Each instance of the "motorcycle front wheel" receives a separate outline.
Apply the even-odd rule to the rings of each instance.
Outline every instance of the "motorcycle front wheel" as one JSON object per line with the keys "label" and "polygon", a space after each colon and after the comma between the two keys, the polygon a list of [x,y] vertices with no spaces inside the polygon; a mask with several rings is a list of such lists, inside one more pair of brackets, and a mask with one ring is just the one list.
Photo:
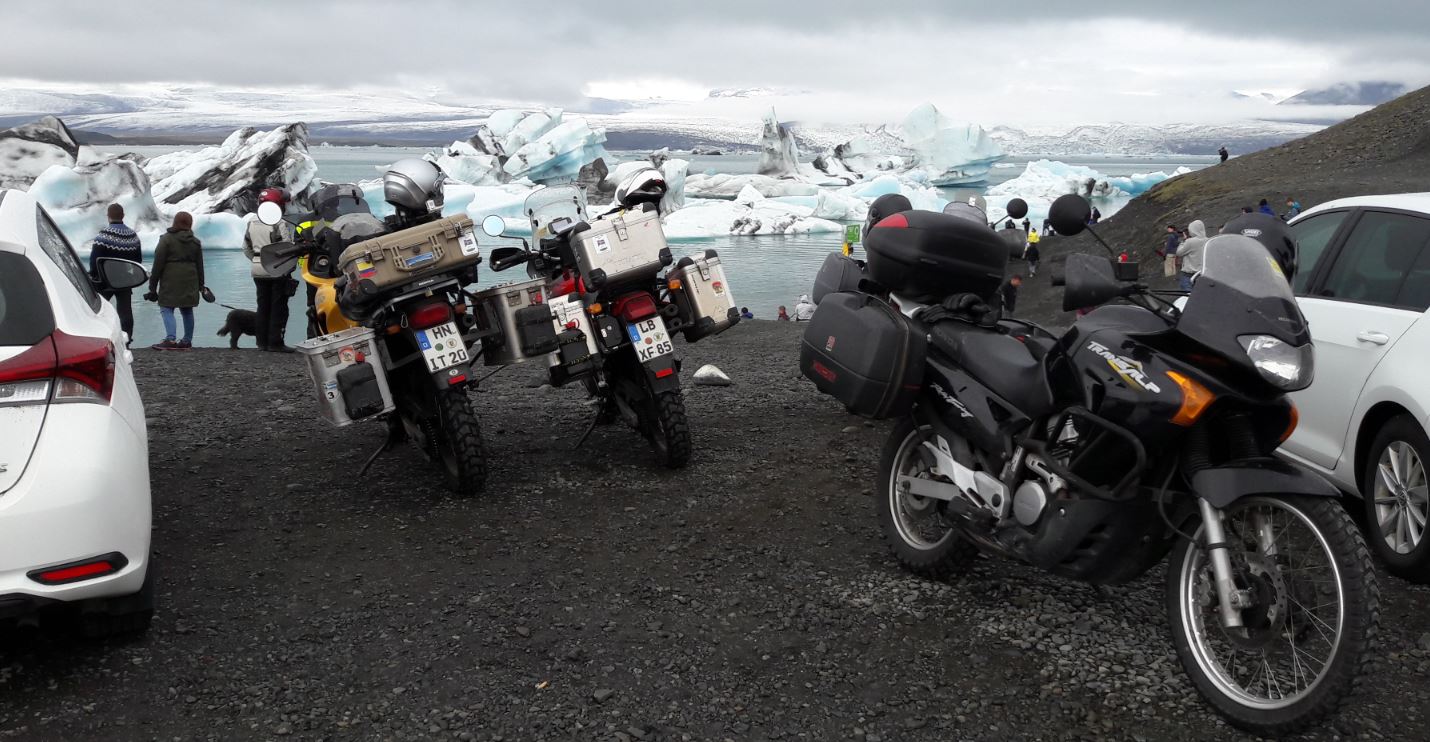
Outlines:
{"label": "motorcycle front wheel", "polygon": [[1182,539],[1170,556],[1167,572],[1166,604],[1173,641],[1181,663],[1203,697],[1234,726],[1265,737],[1298,733],[1339,710],[1353,694],[1371,661],[1371,649],[1378,631],[1378,591],[1370,554],[1354,522],[1335,500],[1327,498],[1254,497],[1239,500],[1223,510],[1226,541],[1238,592],[1250,604],[1240,610],[1243,627],[1227,628],[1222,625],[1216,587],[1200,529],[1195,542]]}

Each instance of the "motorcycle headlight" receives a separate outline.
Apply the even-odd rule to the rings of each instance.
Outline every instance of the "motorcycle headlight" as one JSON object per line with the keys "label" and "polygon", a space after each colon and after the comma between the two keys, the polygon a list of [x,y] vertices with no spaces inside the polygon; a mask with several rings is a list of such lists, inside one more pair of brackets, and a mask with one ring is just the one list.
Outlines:
{"label": "motorcycle headlight", "polygon": [[1311,384],[1314,374],[1314,349],[1311,343],[1298,346],[1292,346],[1274,337],[1263,335],[1246,335],[1238,338],[1257,371],[1270,383],[1286,391],[1294,391],[1306,388]]}

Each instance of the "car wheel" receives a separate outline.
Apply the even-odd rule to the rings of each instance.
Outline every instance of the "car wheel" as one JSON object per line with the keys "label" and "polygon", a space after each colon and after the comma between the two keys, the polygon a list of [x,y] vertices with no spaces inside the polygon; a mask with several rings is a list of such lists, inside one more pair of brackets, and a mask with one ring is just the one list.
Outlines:
{"label": "car wheel", "polygon": [[98,600],[81,608],[78,618],[78,628],[81,635],[89,639],[103,639],[141,635],[147,632],[152,622],[155,600],[155,570],[151,556],[140,591],[132,595]]}
{"label": "car wheel", "polygon": [[1368,540],[1392,573],[1407,580],[1424,583],[1430,582],[1430,512],[1430,494],[1427,490],[1427,466],[1430,462],[1430,438],[1416,421],[1408,416],[1399,416],[1385,424],[1373,440],[1361,479],[1361,490],[1366,508]]}

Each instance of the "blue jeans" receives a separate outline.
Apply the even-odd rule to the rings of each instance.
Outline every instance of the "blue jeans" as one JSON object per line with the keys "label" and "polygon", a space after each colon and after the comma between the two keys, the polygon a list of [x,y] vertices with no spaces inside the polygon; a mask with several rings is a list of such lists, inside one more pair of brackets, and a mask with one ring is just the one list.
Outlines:
{"label": "blue jeans", "polygon": [[1189,292],[1193,286],[1193,274],[1185,272],[1179,272],[1178,277],[1178,282],[1181,290]]}
{"label": "blue jeans", "polygon": [[[160,306],[161,316],[166,332],[166,339],[172,341],[176,339],[176,324],[174,314],[175,308]],[[178,308],[182,316],[184,328],[183,342],[191,342],[194,328],[194,320],[193,307]]]}

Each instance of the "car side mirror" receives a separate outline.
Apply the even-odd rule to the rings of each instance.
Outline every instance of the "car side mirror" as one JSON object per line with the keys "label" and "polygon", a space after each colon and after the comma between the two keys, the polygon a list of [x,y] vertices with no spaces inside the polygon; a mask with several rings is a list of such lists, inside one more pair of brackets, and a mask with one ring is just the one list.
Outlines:
{"label": "car side mirror", "polygon": [[1072,254],[1067,257],[1065,267],[1065,285],[1063,297],[1063,311],[1072,311],[1097,306],[1120,296],[1124,293],[1115,273],[1112,261],[1105,257],[1082,254]]}
{"label": "car side mirror", "polygon": [[148,273],[142,264],[133,261],[117,258],[106,258],[98,258],[97,265],[97,270],[101,284],[106,288],[113,290],[127,290],[143,285],[148,279]]}

